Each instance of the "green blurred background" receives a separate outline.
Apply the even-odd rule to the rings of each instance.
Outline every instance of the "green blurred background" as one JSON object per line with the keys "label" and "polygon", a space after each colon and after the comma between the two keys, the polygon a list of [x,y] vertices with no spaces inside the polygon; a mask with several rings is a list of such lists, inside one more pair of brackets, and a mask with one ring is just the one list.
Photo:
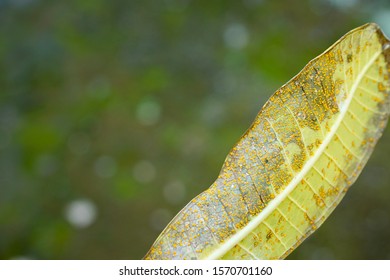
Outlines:
{"label": "green blurred background", "polygon": [[[377,22],[390,35],[390,1],[355,0],[287,1],[247,0],[243,1],[173,1],[116,1],[86,0],[82,1],[0,0],[0,259],[141,259],[165,225],[189,200],[209,186],[215,179],[229,150],[248,127],[264,103],[274,91],[293,76],[311,59],[322,52],[350,29],[371,21]],[[294,259],[390,259],[390,253],[390,152],[390,131],[388,127],[364,171],[340,205],[320,229],[301,245],[289,258]]]}

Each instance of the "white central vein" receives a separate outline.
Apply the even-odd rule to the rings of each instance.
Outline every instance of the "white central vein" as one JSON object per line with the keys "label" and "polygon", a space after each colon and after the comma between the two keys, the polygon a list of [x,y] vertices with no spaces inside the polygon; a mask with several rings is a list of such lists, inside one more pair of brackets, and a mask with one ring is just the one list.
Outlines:
{"label": "white central vein", "polygon": [[351,102],[358,86],[363,77],[369,68],[381,54],[381,51],[377,51],[362,69],[351,88],[349,96],[345,101],[345,105],[341,108],[338,116],[329,133],[327,134],[322,143],[314,154],[306,163],[300,171],[295,176],[282,192],[271,201],[269,203],[265,208],[244,227],[239,231],[237,232],[213,252],[204,259],[218,259],[224,255],[264,221],[288,196],[295,188],[304,177],[308,173],[315,163],[323,153],[335,134],[349,108]]}

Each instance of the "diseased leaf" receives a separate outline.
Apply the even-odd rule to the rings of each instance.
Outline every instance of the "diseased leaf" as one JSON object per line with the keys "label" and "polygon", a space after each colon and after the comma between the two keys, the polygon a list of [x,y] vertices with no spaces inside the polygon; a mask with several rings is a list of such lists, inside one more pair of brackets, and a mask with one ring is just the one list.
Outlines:
{"label": "diseased leaf", "polygon": [[376,24],[367,24],[349,32],[322,54],[313,60],[296,76],[274,93],[261,110],[251,126],[229,153],[218,177],[211,187],[192,200],[166,227],[147,254],[144,259],[280,259],[285,257],[321,225],[338,204],[351,184],[355,181],[368,159],[388,120],[390,109],[390,44]]}

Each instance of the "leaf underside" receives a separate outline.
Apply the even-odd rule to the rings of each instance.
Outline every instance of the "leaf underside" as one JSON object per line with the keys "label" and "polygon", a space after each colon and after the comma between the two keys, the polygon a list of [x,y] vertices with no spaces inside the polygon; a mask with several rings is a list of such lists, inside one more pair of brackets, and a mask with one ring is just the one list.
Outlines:
{"label": "leaf underside", "polygon": [[211,187],[196,197],[184,207],[162,232],[144,258],[149,259],[283,259],[321,225],[339,203],[349,187],[357,178],[372,152],[386,125],[390,111],[390,43],[377,25],[371,23],[350,31],[322,54],[308,63],[301,72],[273,94],[261,110],[251,126],[229,153],[218,177]]}

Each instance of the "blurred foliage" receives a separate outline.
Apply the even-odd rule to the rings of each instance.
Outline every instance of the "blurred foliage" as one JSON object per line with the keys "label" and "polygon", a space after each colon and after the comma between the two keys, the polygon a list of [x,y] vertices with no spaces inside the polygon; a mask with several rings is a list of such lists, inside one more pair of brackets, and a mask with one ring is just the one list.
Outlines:
{"label": "blurred foliage", "polygon": [[[82,1],[0,0],[0,258],[75,259],[141,259],[165,225],[189,200],[209,186],[216,177],[229,150],[248,127],[263,104],[274,91],[299,71],[306,63],[324,50],[350,29],[370,21],[376,21],[390,34],[390,1],[337,0],[275,1],[258,0],[232,1],[181,0],[147,1],[114,1],[86,0]],[[390,203],[390,175],[389,171],[390,131],[388,127],[365,170],[335,212],[316,233],[301,245],[290,257],[294,259],[390,259]]]}

